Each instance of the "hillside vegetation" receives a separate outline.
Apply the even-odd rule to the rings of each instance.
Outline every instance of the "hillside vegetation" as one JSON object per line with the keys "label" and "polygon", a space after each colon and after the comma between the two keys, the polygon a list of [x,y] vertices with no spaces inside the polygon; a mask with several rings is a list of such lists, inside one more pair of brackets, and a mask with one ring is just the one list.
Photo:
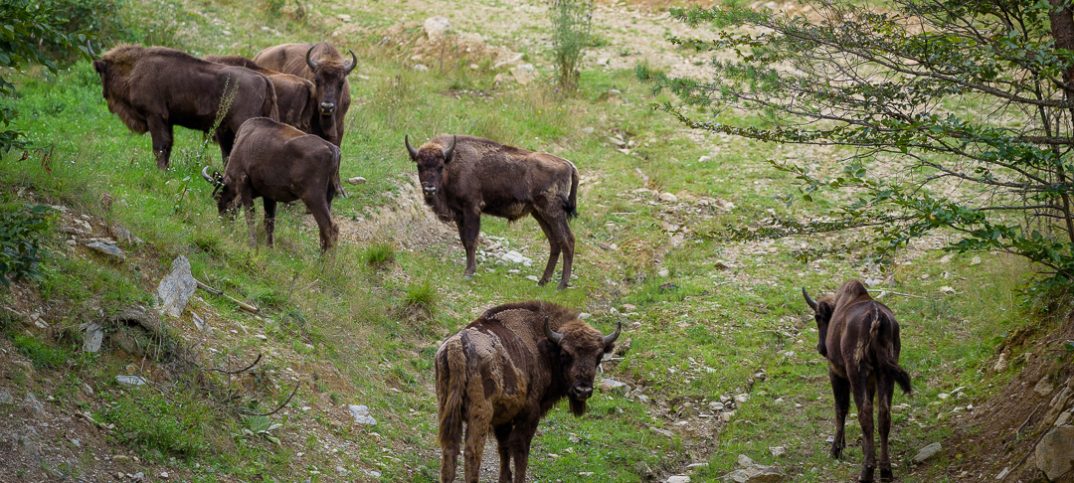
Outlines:
{"label": "hillside vegetation", "polygon": [[[533,481],[662,481],[674,474],[715,481],[738,468],[740,455],[777,468],[792,481],[848,481],[861,462],[857,424],[849,424],[845,460],[827,457],[833,407],[825,360],[815,352],[817,331],[799,288],[825,294],[852,277],[867,280],[902,323],[902,365],[914,377],[914,397],[896,395],[892,439],[895,472],[905,481],[990,479],[1008,463],[1031,479],[1038,474],[1018,461],[1032,446],[980,455],[987,446],[951,445],[984,431],[962,419],[998,394],[1026,367],[1049,374],[1057,388],[1069,380],[1069,309],[1062,291],[1035,284],[1034,268],[1017,258],[991,252],[947,253],[942,232],[914,242],[883,262],[875,255],[868,231],[852,230],[803,235],[786,228],[828,216],[835,200],[792,201],[783,196],[797,185],[792,175],[772,169],[766,159],[806,161],[820,171],[838,169],[839,149],[784,146],[689,130],[655,105],[672,99],[638,76],[633,65],[671,72],[705,71],[663,40],[664,30],[684,28],[661,13],[620,4],[597,6],[592,50],[583,63],[576,95],[563,96],[555,90],[544,2],[477,2],[470,13],[446,2],[119,1],[124,29],[114,39],[171,46],[196,54],[253,54],[274,44],[325,40],[357,54],[340,176],[366,178],[332,206],[342,241],[328,254],[320,255],[316,226],[300,204],[279,209],[275,249],[248,246],[244,220],[219,218],[201,167],[220,167],[219,151],[195,132],[179,129],[169,171],[156,169],[148,136],[132,135],[104,103],[97,74],[85,59],[55,73],[27,68],[15,76],[19,96],[1,101],[19,112],[11,127],[24,132],[30,147],[4,154],[0,163],[0,202],[5,206],[50,205],[40,276],[0,290],[0,412],[0,479],[103,479],[141,474],[147,480],[431,481],[438,475],[433,357],[439,342],[494,304],[531,299],[550,300],[592,315],[586,321],[607,333],[621,320],[625,332],[599,377],[626,384],[599,387],[585,416],[576,418],[559,406],[541,423],[529,463]],[[423,140],[441,133],[465,133],[553,153],[575,162],[581,174],[574,281],[567,291],[536,285],[549,248],[536,222],[483,218],[478,271],[472,280],[462,279],[464,254],[453,227],[437,222],[422,204],[402,137]],[[154,292],[178,255],[188,258],[194,277],[218,292],[199,290],[179,318],[156,314]],[[427,39],[420,22],[435,13],[448,16],[453,28],[442,40]],[[99,324],[106,336],[100,353],[82,352],[87,324]],[[947,450],[922,465],[910,464],[919,448],[940,441]],[[113,239],[125,254],[121,260],[87,247],[93,239]],[[520,84],[511,73],[519,63],[535,64],[538,78]],[[366,405],[376,425],[358,424],[348,406]],[[486,478],[494,478],[495,452],[485,451]],[[142,386],[117,383],[117,376],[142,376]],[[516,51],[523,57],[499,66]]]}

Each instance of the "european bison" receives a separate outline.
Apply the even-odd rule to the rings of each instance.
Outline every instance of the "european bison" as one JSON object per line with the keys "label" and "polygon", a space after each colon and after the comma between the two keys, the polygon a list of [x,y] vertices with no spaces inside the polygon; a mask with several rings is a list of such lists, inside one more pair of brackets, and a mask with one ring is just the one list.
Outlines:
{"label": "european bison", "polygon": [[267,118],[253,118],[244,123],[239,130],[232,154],[223,175],[210,176],[207,167],[201,172],[205,179],[216,186],[214,193],[219,211],[222,215],[232,210],[236,197],[245,210],[251,246],[256,245],[256,233],[253,215],[253,200],[259,196],[263,199],[268,246],[273,246],[273,237],[276,203],[302,200],[319,225],[321,251],[331,248],[337,240],[338,228],[331,218],[330,211],[331,203],[337,191],[340,149],[317,136],[305,133],[292,126]]}
{"label": "european bison", "polygon": [[858,418],[863,432],[862,443],[865,458],[859,481],[872,481],[876,465],[873,435],[873,396],[878,393],[879,405],[879,431],[881,443],[880,467],[881,481],[890,481],[893,477],[888,447],[891,403],[895,382],[906,394],[911,392],[910,375],[898,365],[900,350],[899,326],[889,308],[871,298],[863,284],[858,281],[849,281],[842,286],[834,296],[826,296],[815,302],[802,288],[804,299],[814,311],[819,333],[818,352],[829,360],[829,375],[835,398],[835,420],[836,432],[830,454],[838,459],[845,447],[845,421],[852,393],[859,412]]}
{"label": "european bison", "polygon": [[[173,49],[132,45],[120,45],[110,50],[92,64],[102,80],[103,94],[110,111],[118,115],[131,131],[138,133],[150,132],[158,167],[165,170],[170,162],[170,154],[173,144],[173,125],[209,132],[214,128],[224,160],[228,158],[238,129],[248,118],[264,116],[277,119],[278,115],[275,88],[266,76],[243,68],[212,63]],[[218,112],[222,105],[228,108],[224,114]]]}
{"label": "european bison", "polygon": [[337,146],[341,145],[344,132],[344,119],[350,104],[348,74],[356,67],[357,59],[353,52],[349,52],[350,58],[348,62],[332,45],[325,43],[317,44],[284,44],[264,49],[255,56],[254,61],[265,68],[302,77],[313,82],[315,87],[315,104],[317,108],[310,119],[311,131]]}
{"label": "european bison", "polygon": [[567,220],[577,215],[578,172],[572,162],[546,153],[532,152],[476,137],[440,135],[416,149],[410,145],[408,136],[404,140],[411,159],[416,163],[425,201],[442,221],[456,223],[468,262],[463,276],[472,277],[476,269],[475,251],[482,213],[514,220],[530,214],[537,220],[550,244],[550,256],[539,284],[545,285],[552,277],[561,251],[564,259],[559,289],[567,288],[570,279],[574,253],[574,238]]}
{"label": "european bison", "polygon": [[441,482],[454,481],[463,426],[466,422],[466,433],[464,469],[466,482],[477,482],[486,435],[492,429],[498,444],[501,482],[512,481],[510,461],[514,460],[514,482],[524,482],[531,442],[540,420],[558,401],[567,397],[571,412],[578,417],[585,413],[587,400],[592,394],[595,374],[604,354],[611,351],[621,329],[621,322],[613,334],[604,335],[577,318],[577,312],[550,303],[532,301],[495,306],[440,345],[435,357],[436,383],[439,419],[439,442],[442,450]]}
{"label": "european bison", "polygon": [[306,132],[312,132],[310,122],[315,113],[314,86],[309,80],[290,74],[279,72],[265,68],[257,64],[252,60],[239,56],[206,56],[205,60],[215,63],[243,67],[253,70],[267,76],[274,86],[277,97],[277,104],[279,112],[279,120]]}

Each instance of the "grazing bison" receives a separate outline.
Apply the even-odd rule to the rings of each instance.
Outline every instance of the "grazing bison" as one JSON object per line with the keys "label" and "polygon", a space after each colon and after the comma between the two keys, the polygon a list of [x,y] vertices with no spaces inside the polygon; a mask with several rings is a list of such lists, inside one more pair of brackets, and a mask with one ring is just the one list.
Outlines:
{"label": "grazing bison", "polygon": [[879,431],[881,446],[880,465],[881,481],[890,481],[893,477],[888,446],[891,417],[891,402],[896,382],[905,393],[911,392],[910,375],[898,365],[900,350],[899,326],[890,309],[881,303],[872,299],[861,281],[851,281],[844,284],[834,296],[826,296],[815,302],[803,288],[804,299],[814,311],[819,333],[818,352],[828,359],[830,379],[835,398],[835,420],[836,432],[830,454],[838,459],[845,447],[845,421],[852,393],[859,413],[858,419],[862,429],[862,443],[865,458],[859,481],[872,481],[876,467],[873,433],[873,396],[878,393],[879,407]]}
{"label": "grazing bison", "polygon": [[243,67],[253,70],[267,76],[274,86],[277,97],[277,104],[279,112],[279,120],[284,123],[289,124],[306,132],[311,132],[310,122],[315,114],[314,85],[309,80],[295,75],[279,72],[262,67],[250,59],[239,56],[206,56],[205,60],[215,63]]}
{"label": "grazing bison", "polygon": [[501,483],[513,480],[509,461],[514,460],[514,482],[524,483],[531,441],[541,418],[560,400],[567,397],[572,414],[579,416],[585,413],[587,399],[592,395],[594,376],[603,356],[611,351],[621,329],[621,322],[613,334],[604,335],[577,318],[577,312],[549,303],[533,301],[495,306],[440,345],[435,357],[436,381],[439,419],[439,442],[442,450],[441,482],[454,481],[463,426],[466,422],[465,461],[465,481],[477,482],[486,435],[492,429],[498,444]]}
{"label": "grazing bison", "polygon": [[[102,81],[103,93],[110,111],[117,114],[130,130],[137,133],[150,132],[158,167],[165,170],[170,162],[170,154],[173,144],[173,125],[209,132],[214,128],[224,159],[228,158],[238,129],[248,118],[264,116],[278,119],[275,89],[267,76],[243,68],[212,63],[173,49],[132,45],[119,45],[106,53],[93,64]],[[225,113],[218,113],[222,105],[228,107]]]}
{"label": "grazing bison", "polygon": [[344,119],[350,104],[348,75],[356,66],[357,60],[353,52],[349,52],[351,58],[347,61],[334,47],[326,43],[317,44],[284,44],[264,49],[255,56],[254,61],[263,67],[281,72],[295,75],[313,81],[315,88],[315,102],[316,108],[310,120],[311,132],[329,141],[337,146],[341,145],[344,132]]}
{"label": "grazing bison", "polygon": [[553,276],[560,252],[563,251],[563,268],[559,289],[567,288],[571,274],[574,251],[574,238],[567,221],[576,215],[577,202],[578,172],[571,162],[550,154],[533,152],[475,137],[441,135],[416,149],[411,146],[406,136],[404,140],[411,159],[416,163],[425,201],[443,222],[455,222],[466,252],[467,264],[464,275],[471,278],[476,268],[475,251],[482,213],[514,220],[530,214],[537,220],[550,244],[550,256],[539,284],[544,286]]}
{"label": "grazing bison", "polygon": [[251,245],[256,245],[256,233],[253,215],[253,200],[258,197],[263,198],[267,244],[272,247],[276,203],[302,200],[318,224],[322,252],[334,246],[338,235],[338,228],[331,218],[330,209],[338,184],[340,149],[317,136],[305,133],[292,126],[267,118],[253,118],[244,123],[239,130],[233,151],[224,174],[209,175],[207,166],[201,173],[205,179],[216,186],[214,192],[219,212],[223,214],[232,210],[236,197],[245,210]]}

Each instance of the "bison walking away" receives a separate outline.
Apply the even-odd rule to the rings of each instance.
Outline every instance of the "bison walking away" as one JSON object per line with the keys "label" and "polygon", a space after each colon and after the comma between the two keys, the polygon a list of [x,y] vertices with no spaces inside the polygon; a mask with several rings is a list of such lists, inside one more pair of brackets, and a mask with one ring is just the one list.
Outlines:
{"label": "bison walking away", "polygon": [[[275,88],[266,76],[247,69],[208,62],[173,49],[132,45],[119,45],[106,53],[93,64],[102,81],[103,93],[111,112],[117,114],[130,130],[139,134],[150,132],[158,168],[168,168],[173,142],[173,125],[209,132],[214,128],[224,159],[228,158],[237,132],[244,121],[253,117],[278,118]],[[226,112],[219,113],[221,107],[227,108]]]}
{"label": "bison walking away", "polygon": [[275,88],[280,121],[293,126],[306,132],[312,132],[310,124],[312,118],[315,114],[314,87],[313,83],[306,79],[295,75],[279,72],[262,67],[252,60],[239,56],[206,56],[205,60],[215,63],[243,67],[253,70],[267,76]]}
{"label": "bison walking away", "polygon": [[439,442],[442,450],[441,481],[449,482],[454,480],[464,421],[466,426],[464,463],[465,481],[477,482],[486,436],[491,429],[498,443],[501,482],[512,481],[510,461],[514,461],[514,482],[524,483],[531,441],[541,418],[561,399],[568,398],[571,412],[577,416],[584,414],[587,400],[592,394],[595,374],[604,354],[610,352],[620,333],[621,323],[611,335],[604,335],[578,319],[576,312],[550,303],[533,301],[495,306],[441,344],[435,356],[436,388],[439,406]]}
{"label": "bison walking away", "polygon": [[891,481],[893,477],[888,446],[891,421],[891,402],[896,382],[905,393],[911,392],[910,375],[898,365],[901,346],[898,325],[890,309],[883,304],[872,299],[861,281],[851,281],[844,284],[834,296],[826,296],[815,302],[803,288],[804,299],[814,311],[819,333],[818,352],[829,360],[829,375],[835,398],[835,422],[836,432],[830,454],[838,459],[845,447],[845,421],[852,393],[859,413],[858,419],[861,426],[864,461],[859,481],[873,481],[876,464],[873,434],[873,398],[876,393],[879,404],[880,467],[881,481]]}
{"label": "bison walking away", "polygon": [[416,149],[411,146],[408,137],[404,139],[411,159],[416,163],[425,201],[442,221],[455,223],[466,252],[467,263],[464,275],[471,278],[476,269],[476,244],[480,228],[480,217],[482,213],[514,220],[530,214],[537,220],[550,244],[550,256],[539,284],[544,285],[552,278],[561,250],[563,254],[563,268],[559,289],[567,288],[571,276],[575,241],[567,220],[577,214],[578,171],[570,161],[545,153],[532,152],[476,137],[443,135],[433,139]]}
{"label": "bison walking away", "polygon": [[305,133],[292,126],[267,118],[254,118],[241,125],[231,157],[223,175],[209,176],[207,167],[201,172],[204,178],[216,186],[215,194],[219,212],[223,214],[231,210],[236,198],[245,210],[251,245],[256,245],[256,233],[253,215],[253,201],[260,196],[263,200],[268,246],[273,246],[274,221],[277,202],[289,202],[301,199],[318,224],[322,252],[334,246],[338,235],[338,228],[331,218],[330,207],[337,190],[340,149],[317,136]]}
{"label": "bison walking away", "polygon": [[350,104],[348,74],[352,72],[358,63],[354,53],[349,51],[350,59],[345,59],[332,45],[325,43],[317,44],[284,44],[264,49],[255,56],[254,61],[263,67],[277,71],[302,77],[314,83],[315,109],[310,120],[311,132],[329,141],[337,146],[341,145],[344,132],[344,120]]}

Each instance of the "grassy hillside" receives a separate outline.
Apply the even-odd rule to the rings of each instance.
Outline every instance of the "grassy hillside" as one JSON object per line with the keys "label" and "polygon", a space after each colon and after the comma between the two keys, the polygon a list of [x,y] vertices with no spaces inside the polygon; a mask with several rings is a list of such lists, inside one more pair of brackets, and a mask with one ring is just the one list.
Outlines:
{"label": "grassy hillside", "polygon": [[[894,264],[876,264],[866,231],[765,238],[759,228],[824,216],[829,201],[784,203],[794,180],[769,168],[765,159],[808,158],[824,169],[839,156],[831,151],[781,147],[690,132],[651,105],[667,100],[628,69],[586,67],[578,95],[563,99],[549,87],[548,53],[530,39],[548,35],[540,28],[504,38],[497,32],[478,32],[521,52],[545,75],[529,85],[493,81],[503,72],[490,57],[444,50],[428,72],[413,69],[417,24],[427,13],[407,3],[356,7],[313,1],[299,11],[289,2],[131,2],[124,16],[141,20],[134,35],[201,54],[252,54],[274,43],[328,39],[359,54],[340,174],[368,178],[332,207],[345,237],[327,257],[318,254],[316,228],[300,205],[280,210],[275,249],[247,247],[243,220],[220,219],[199,171],[206,165],[220,167],[218,150],[195,133],[178,129],[171,170],[156,170],[148,136],[133,136],[105,106],[96,74],[85,60],[56,75],[28,71],[18,78],[17,129],[25,131],[36,149],[5,155],[0,164],[0,201],[62,204],[69,212],[55,214],[42,278],[0,292],[4,356],[10,360],[0,384],[16,396],[32,391],[55,413],[86,413],[107,428],[100,432],[101,445],[72,448],[74,462],[57,470],[68,476],[141,470],[154,480],[162,470],[181,480],[281,479],[425,481],[438,474],[432,357],[439,341],[494,304],[534,298],[555,301],[592,314],[589,322],[606,331],[624,320],[623,351],[605,365],[603,376],[628,383],[628,391],[598,392],[582,419],[558,408],[543,422],[532,452],[531,477],[541,481],[639,481],[689,473],[704,481],[733,471],[740,453],[804,481],[845,481],[858,471],[857,424],[848,424],[848,458],[840,463],[826,457],[832,405],[824,361],[815,353],[816,331],[798,287],[820,294],[855,276],[877,281],[903,326],[903,365],[914,376],[915,397],[897,395],[893,438],[896,472],[908,481],[933,481],[945,463],[910,471],[909,460],[920,447],[951,434],[945,423],[953,412],[992,393],[981,380],[998,344],[1027,317],[1021,292],[1029,276],[1022,262],[989,253],[952,255],[934,250],[936,239],[899,251]],[[539,287],[526,276],[539,275],[548,250],[536,222],[482,219],[483,247],[489,253],[472,281],[462,280],[463,252],[451,228],[414,214],[418,193],[410,183],[414,168],[401,144],[404,134],[420,140],[442,132],[467,133],[555,153],[573,161],[582,173],[575,280],[567,291]],[[107,323],[113,333],[125,333],[122,314],[133,306],[151,306],[156,285],[177,255],[189,257],[196,278],[261,310],[250,315],[225,297],[199,292],[181,318],[165,318],[140,355],[109,338],[101,355],[80,353],[80,323]],[[121,242],[127,260],[115,262],[85,248],[67,228],[83,214],[97,237],[124,227],[145,242]],[[533,260],[533,266],[498,262],[490,242],[501,240]],[[377,426],[355,425],[347,405],[368,405]],[[241,410],[268,411],[284,400],[297,383],[299,392],[282,411],[267,417],[243,416]],[[259,353],[264,357],[254,370],[232,376],[208,369],[242,367]],[[142,375],[150,384],[135,389],[114,382],[117,375]],[[28,463],[18,475],[51,474],[38,463]],[[986,376],[1002,383],[1008,373]],[[777,458],[769,448],[787,449]]]}

